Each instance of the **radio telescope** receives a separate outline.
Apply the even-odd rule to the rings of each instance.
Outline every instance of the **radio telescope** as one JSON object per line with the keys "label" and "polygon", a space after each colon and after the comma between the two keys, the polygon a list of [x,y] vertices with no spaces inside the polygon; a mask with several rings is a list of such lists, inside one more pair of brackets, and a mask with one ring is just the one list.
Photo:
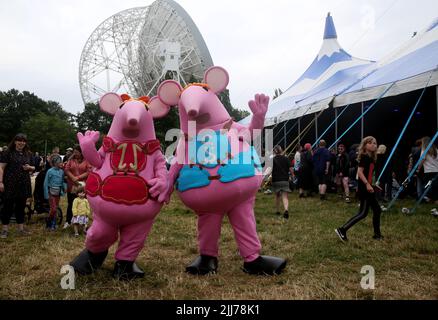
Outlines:
{"label": "radio telescope", "polygon": [[202,36],[192,19],[182,7],[173,0],[157,0],[149,6],[128,9],[114,15],[106,20],[92,33],[84,47],[80,60],[79,75],[80,88],[84,103],[96,102],[101,96],[107,92],[127,93],[135,97],[154,95],[161,81],[165,79],[175,79],[186,85],[192,79],[202,79],[205,70],[213,65],[212,59]]}

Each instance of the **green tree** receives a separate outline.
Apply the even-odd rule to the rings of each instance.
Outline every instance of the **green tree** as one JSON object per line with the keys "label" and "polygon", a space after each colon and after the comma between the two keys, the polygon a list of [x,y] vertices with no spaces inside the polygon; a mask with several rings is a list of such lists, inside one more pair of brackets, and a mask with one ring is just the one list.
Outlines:
{"label": "green tree", "polygon": [[52,101],[47,102],[41,99],[34,94],[27,91],[21,92],[15,89],[4,92],[0,91],[0,123],[2,124],[0,127],[0,143],[8,143],[18,132],[22,132],[26,133],[23,127],[24,124],[38,114],[43,114],[57,117],[68,122],[73,126],[73,119],[71,114],[62,109],[62,107],[59,103]]}
{"label": "green tree", "polygon": [[106,134],[109,130],[113,119],[112,116],[108,115],[100,110],[98,104],[94,103],[89,103],[85,105],[84,111],[76,115],[76,122],[77,130],[83,133],[88,130],[94,131],[98,131],[103,134]]}
{"label": "green tree", "polygon": [[165,136],[168,130],[175,129],[179,129],[179,118],[178,109],[173,107],[172,107],[169,113],[166,117],[162,119],[158,119],[154,120],[154,125],[157,138],[162,144],[162,145],[166,147],[174,141],[170,141],[166,142],[165,140]]}
{"label": "green tree", "polygon": [[50,150],[56,146],[60,147],[61,152],[77,143],[76,138],[76,130],[67,120],[63,119],[56,115],[47,115],[42,113],[38,113],[23,124],[23,131],[28,135],[28,141],[32,151],[46,152],[50,152]]}
{"label": "green tree", "polygon": [[219,98],[222,103],[230,115],[232,117],[236,120],[234,121],[239,121],[251,114],[247,111],[234,108],[231,103],[228,89],[227,89],[219,95]]}
{"label": "green tree", "polygon": [[54,101],[49,101],[45,104],[47,104],[47,113],[44,114],[56,116],[63,120],[67,121],[73,125],[74,123],[74,115],[65,111],[59,103]]}

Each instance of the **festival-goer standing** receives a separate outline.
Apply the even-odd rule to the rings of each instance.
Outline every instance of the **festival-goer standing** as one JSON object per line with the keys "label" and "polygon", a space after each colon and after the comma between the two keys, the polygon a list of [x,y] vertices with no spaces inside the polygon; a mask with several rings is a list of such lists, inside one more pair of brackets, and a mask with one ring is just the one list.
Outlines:
{"label": "festival-goer standing", "polygon": [[56,213],[59,205],[60,197],[64,195],[65,191],[64,180],[64,175],[62,158],[58,155],[51,156],[51,164],[52,168],[49,169],[45,177],[44,186],[44,193],[45,199],[48,199],[50,206],[49,217],[47,225],[48,228],[53,231],[56,229]]}
{"label": "festival-goer standing", "polygon": [[298,177],[299,197],[304,198],[307,196],[311,196],[313,189],[314,185],[313,180],[313,162],[312,157],[313,157],[311,144],[307,143],[304,148],[300,155],[300,164]]}
{"label": "festival-goer standing", "polygon": [[373,239],[379,240],[383,239],[380,228],[380,219],[382,210],[376,198],[375,191],[373,184],[374,171],[377,155],[377,142],[375,138],[370,136],[365,138],[362,142],[359,148],[358,164],[358,194],[360,201],[360,208],[358,213],[345,224],[341,227],[336,229],[335,231],[339,237],[344,242],[348,240],[347,235],[347,231],[357,223],[362,220],[365,219],[368,214],[370,207],[373,212],[373,222],[374,234]]}
{"label": "festival-goer standing", "polygon": [[319,147],[313,156],[313,161],[315,169],[315,173],[317,177],[320,197],[321,200],[326,200],[327,184],[329,183],[328,178],[329,180],[329,174],[330,160],[331,156],[329,151],[326,147],[326,141],[322,139],[319,143]]}
{"label": "festival-goer standing", "polygon": [[67,163],[71,158],[73,154],[73,148],[70,147],[66,149],[66,151],[65,155],[63,159],[64,167],[65,167]]}
{"label": "festival-goer standing", "polygon": [[82,226],[84,234],[86,233],[89,221],[91,217],[91,211],[90,206],[85,193],[84,188],[81,186],[79,186],[77,192],[78,197],[74,199],[73,204],[73,209],[72,207],[73,214],[72,223],[74,227],[75,235],[77,238],[79,235],[79,226]]}
{"label": "festival-goer standing", "polygon": [[[413,147],[409,156],[407,174],[412,170],[413,166],[417,163],[420,158],[421,154],[421,151],[422,139],[418,139],[415,143],[415,146]],[[422,166],[414,173],[416,188],[416,196],[417,200],[420,198],[423,191],[424,168],[423,166]]]}
{"label": "festival-goer standing", "polygon": [[7,238],[9,233],[9,225],[11,216],[15,213],[16,222],[18,226],[18,233],[21,235],[26,235],[30,233],[24,229],[24,211],[27,198],[32,197],[31,186],[31,182],[30,173],[35,170],[33,159],[27,143],[27,136],[21,133],[16,135],[9,145],[6,151],[3,152],[0,159],[0,190],[3,194],[4,203],[4,207],[1,213],[2,229],[1,238]]}
{"label": "festival-goer standing", "polygon": [[299,170],[301,166],[301,153],[303,149],[301,145],[299,143],[296,147],[294,156],[293,165],[293,176],[295,187],[299,185]]}
{"label": "festival-goer standing", "polygon": [[336,157],[335,171],[336,177],[336,183],[337,187],[340,192],[341,197],[345,197],[345,201],[350,204],[351,200],[350,198],[349,181],[349,172],[350,164],[349,157],[346,151],[345,145],[341,144],[338,147],[338,153]]}
{"label": "festival-goer standing", "polygon": [[[427,201],[438,201],[438,150],[434,144],[433,144],[428,151],[418,170],[424,169],[424,174],[423,183],[425,190],[430,184],[430,188],[427,194]],[[430,137],[424,137],[422,140],[421,155],[423,155],[431,140]]]}
{"label": "festival-goer standing", "polygon": [[75,145],[73,149],[72,155],[70,159],[66,164],[64,169],[65,174],[67,178],[67,196],[68,204],[66,217],[66,221],[64,225],[64,229],[68,227],[71,223],[72,215],[72,208],[74,199],[77,197],[77,190],[80,185],[84,186],[89,173],[90,167],[89,163],[85,160],[82,154],[82,151],[79,145]]}
{"label": "festival-goer standing", "polygon": [[284,203],[283,204],[284,210],[283,217],[288,220],[289,217],[289,204],[288,195],[291,191],[289,185],[289,181],[290,177],[293,173],[293,168],[288,158],[283,154],[283,150],[280,146],[276,146],[273,151],[274,153],[272,175],[272,190],[275,194],[276,198],[276,204],[277,214],[280,215],[280,202]]}
{"label": "festival-goer standing", "polygon": [[42,159],[39,154],[38,152],[35,152],[33,160],[35,168],[35,172],[37,172],[37,173],[41,171],[42,167]]}
{"label": "festival-goer standing", "polygon": [[60,151],[59,147],[54,147],[51,154],[48,154],[46,158],[45,169],[48,170],[51,168],[52,158],[52,157],[59,156],[60,156]]}

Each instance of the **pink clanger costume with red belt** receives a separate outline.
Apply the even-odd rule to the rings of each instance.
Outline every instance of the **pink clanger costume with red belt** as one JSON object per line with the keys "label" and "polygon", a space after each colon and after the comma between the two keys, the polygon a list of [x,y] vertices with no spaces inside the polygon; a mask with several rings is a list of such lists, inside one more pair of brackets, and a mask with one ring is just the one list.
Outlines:
{"label": "pink clanger costume with red belt", "polygon": [[160,145],[155,135],[153,119],[163,117],[168,113],[169,109],[163,109],[160,102],[158,108],[153,107],[158,103],[157,97],[152,99],[142,98],[135,100],[125,95],[121,97],[111,92],[100,99],[101,110],[115,117],[108,134],[103,140],[102,147],[97,151],[95,146],[100,136],[99,132],[86,131],[85,136],[78,132],[78,137],[84,158],[94,167],[87,180],[86,185],[87,197],[93,211],[93,224],[87,233],[86,248],[71,264],[79,273],[88,274],[101,266],[107,254],[109,247],[113,245],[120,236],[120,241],[115,255],[116,263],[113,276],[127,278],[142,277],[143,273],[134,262],[142,249],[146,238],[150,231],[155,218],[163,204],[168,186],[166,164]]}
{"label": "pink clanger costume with red belt", "polygon": [[192,84],[183,90],[178,82],[171,80],[163,82],[158,89],[158,97],[161,102],[163,113],[170,106],[179,106],[180,125],[185,137],[178,144],[175,161],[170,168],[169,181],[168,202],[175,186],[179,196],[185,205],[196,212],[198,219],[198,240],[200,256],[185,269],[188,273],[203,275],[216,272],[218,267],[219,241],[223,218],[227,214],[233,229],[240,253],[244,261],[244,271],[253,274],[269,274],[280,273],[287,263],[284,259],[260,255],[261,245],[257,233],[254,212],[255,197],[262,181],[262,171],[258,154],[251,145],[251,138],[256,129],[263,129],[265,116],[268,108],[269,98],[263,95],[256,95],[255,100],[248,102],[254,116],[248,128],[233,121],[217,95],[226,89],[229,81],[228,73],[222,67],[213,67],[206,71],[203,84]]}

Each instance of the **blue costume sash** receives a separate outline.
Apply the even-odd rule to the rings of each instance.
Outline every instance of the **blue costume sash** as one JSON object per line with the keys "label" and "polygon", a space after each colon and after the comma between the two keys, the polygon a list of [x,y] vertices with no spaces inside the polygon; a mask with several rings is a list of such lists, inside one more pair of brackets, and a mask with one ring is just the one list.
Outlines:
{"label": "blue costume sash", "polygon": [[[228,141],[228,137],[219,131],[214,132],[210,132],[199,135],[197,139],[193,139],[189,144],[188,158],[191,165],[185,165],[180,172],[177,182],[177,191],[184,192],[193,189],[209,186],[212,180],[218,180],[223,183],[229,183],[240,179],[254,177],[257,171],[262,172],[260,160],[255,148],[251,146],[248,151],[239,153],[239,154],[231,158],[231,147]],[[218,176],[213,177],[206,169],[213,169],[219,166]]]}

